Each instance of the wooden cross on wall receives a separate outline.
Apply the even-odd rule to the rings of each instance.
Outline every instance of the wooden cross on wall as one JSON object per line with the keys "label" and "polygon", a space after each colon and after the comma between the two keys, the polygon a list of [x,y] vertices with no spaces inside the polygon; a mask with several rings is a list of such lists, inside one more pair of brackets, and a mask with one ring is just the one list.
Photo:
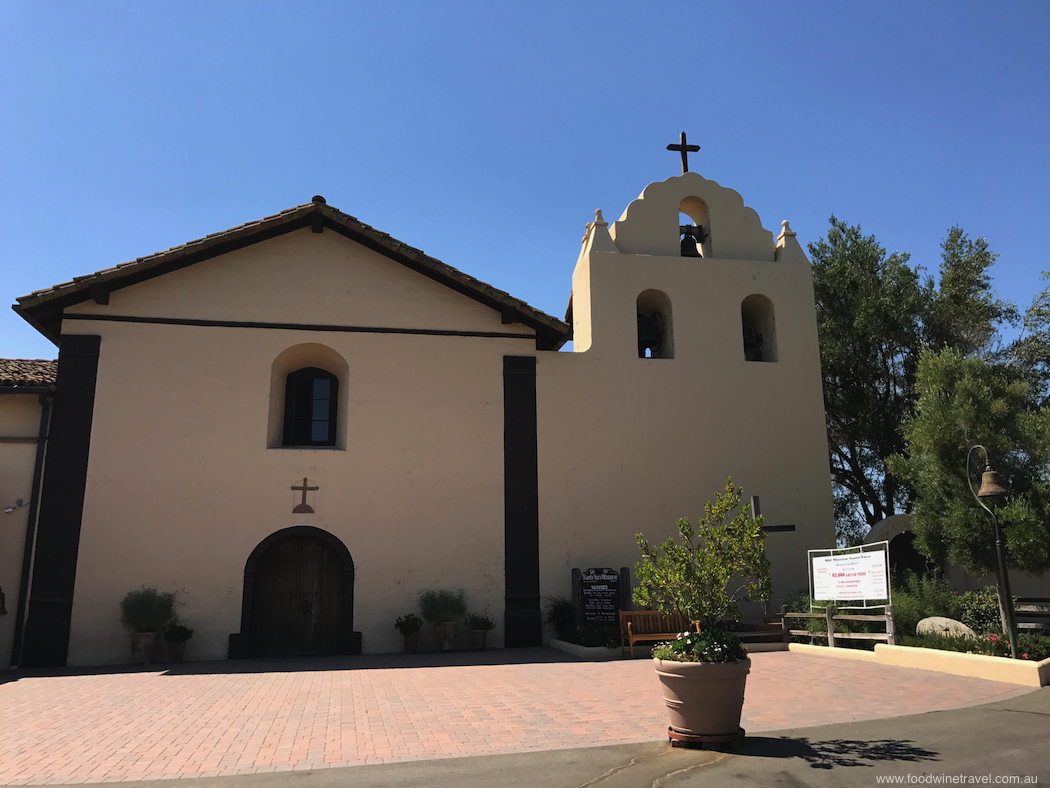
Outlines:
{"label": "wooden cross on wall", "polygon": [[307,492],[319,490],[319,486],[308,486],[308,478],[303,478],[302,486],[294,485],[290,488],[294,491],[302,491],[302,501],[293,508],[293,513],[314,513],[314,509],[307,504]]}
{"label": "wooden cross on wall", "polygon": [[687,145],[686,138],[686,132],[682,131],[680,137],[680,144],[667,144],[667,150],[675,151],[679,151],[681,155],[682,167],[682,174],[688,173],[688,163],[687,156],[688,152],[696,152],[700,150],[700,146],[696,145]]}

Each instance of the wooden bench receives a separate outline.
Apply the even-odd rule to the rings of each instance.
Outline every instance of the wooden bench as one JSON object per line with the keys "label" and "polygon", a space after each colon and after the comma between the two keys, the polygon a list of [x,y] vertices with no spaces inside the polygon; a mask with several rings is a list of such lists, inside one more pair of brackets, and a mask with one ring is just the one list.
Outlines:
{"label": "wooden bench", "polygon": [[619,617],[622,655],[626,657],[628,648],[633,659],[633,646],[635,642],[646,641],[666,641],[675,639],[680,634],[692,628],[692,623],[683,615],[678,613],[668,614],[657,611],[628,611],[620,610]]}

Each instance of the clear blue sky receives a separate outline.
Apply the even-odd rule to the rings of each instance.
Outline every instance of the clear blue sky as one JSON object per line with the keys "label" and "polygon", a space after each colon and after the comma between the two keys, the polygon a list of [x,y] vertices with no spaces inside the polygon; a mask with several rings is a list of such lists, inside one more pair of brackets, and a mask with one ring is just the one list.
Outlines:
{"label": "clear blue sky", "polygon": [[[807,3],[343,2],[0,2],[0,295],[10,305],[17,296],[325,196],[330,204],[554,315],[563,315],[583,227],[598,207],[614,220],[646,184],[679,173],[679,156],[664,149],[684,129],[703,150],[691,157],[692,169],[740,192],[775,235],[786,218],[804,243],[823,235],[832,212],[935,272],[941,240],[955,223],[1002,254],[993,274],[1000,295],[1026,306],[1042,283],[1050,215],[1050,3]],[[0,357],[54,357],[57,350],[10,310],[0,310]]]}

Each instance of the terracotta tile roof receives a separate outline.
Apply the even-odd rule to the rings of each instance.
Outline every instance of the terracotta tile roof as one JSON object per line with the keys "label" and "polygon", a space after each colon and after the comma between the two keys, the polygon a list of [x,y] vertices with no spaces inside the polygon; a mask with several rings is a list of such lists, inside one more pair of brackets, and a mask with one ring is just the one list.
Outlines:
{"label": "terracotta tile roof", "polygon": [[56,381],[58,362],[55,360],[0,359],[0,386],[53,386]]}
{"label": "terracotta tile roof", "polygon": [[557,348],[571,337],[569,325],[490,285],[427,255],[423,252],[328,205],[319,197],[312,202],[196,240],[36,291],[18,298],[14,310],[56,342],[61,324],[61,309],[92,298],[107,298],[109,292],[283,233],[309,226],[330,228],[378,252],[503,313],[506,317],[531,327]]}

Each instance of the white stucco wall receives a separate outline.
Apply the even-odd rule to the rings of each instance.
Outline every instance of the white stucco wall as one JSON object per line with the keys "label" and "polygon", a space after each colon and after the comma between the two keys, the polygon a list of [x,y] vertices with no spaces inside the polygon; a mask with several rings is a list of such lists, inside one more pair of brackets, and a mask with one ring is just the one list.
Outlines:
{"label": "white stucco wall", "polygon": [[[746,499],[758,494],[766,525],[795,524],[796,531],[767,534],[767,552],[772,564],[774,601],[807,586],[806,550],[834,546],[834,528],[811,269],[792,232],[775,249],[772,236],[736,193],[692,173],[648,186],[613,227],[590,224],[573,278],[574,353],[538,355],[541,582],[544,595],[569,595],[572,567],[634,566],[640,555],[633,535],[640,532],[653,542],[675,533],[678,517],[696,519],[730,475]],[[638,359],[636,309],[638,294],[650,288],[667,294],[673,314],[674,359]],[[744,361],[740,302],[754,293],[770,299],[775,311],[777,362]],[[678,240],[678,206],[696,195],[710,207],[708,258],[680,257]],[[727,259],[710,255],[710,249],[749,250],[757,259]]]}
{"label": "white stucco wall", "polygon": [[[88,302],[68,310],[62,332],[102,336],[69,655],[70,665],[126,662],[129,644],[119,622],[119,601],[126,592],[143,585],[178,591],[181,618],[196,631],[187,653],[190,659],[224,658],[229,634],[240,630],[243,571],[248,554],[269,534],[292,525],[312,525],[337,535],[353,555],[356,571],[354,619],[366,652],[399,651],[402,643],[392,623],[428,588],[464,588],[471,610],[489,611],[498,622],[489,644],[502,646],[504,597],[503,356],[537,356],[540,596],[568,595],[572,567],[635,565],[638,531],[656,541],[673,532],[678,516],[696,517],[728,476],[761,501],[767,524],[795,524],[796,531],[767,536],[776,599],[806,585],[806,549],[833,546],[834,534],[810,265],[790,232],[778,244],[737,194],[692,174],[649,186],[615,226],[592,224],[573,277],[575,353],[536,352],[533,339],[360,333],[77,320],[81,314],[532,334],[520,324],[502,325],[499,313],[338,235],[300,230],[112,293],[107,306]],[[275,448],[280,408],[275,405],[290,348],[340,377],[342,427],[335,448]],[[636,298],[647,288],[666,293],[673,309],[674,359],[637,359]],[[744,361],[740,303],[755,293],[775,305],[776,363]],[[677,256],[678,207],[692,195],[704,201],[712,239],[702,260]],[[316,515],[294,515],[292,485],[306,476],[321,489],[310,496]],[[745,259],[717,257],[719,249],[753,254]]]}
{"label": "white stucco wall", "polygon": [[[69,657],[70,665],[127,661],[129,645],[119,622],[119,601],[126,592],[143,585],[178,591],[180,617],[196,631],[187,653],[191,659],[225,658],[228,635],[240,629],[243,570],[249,553],[268,534],[292,525],[312,525],[335,534],[349,548],[355,563],[355,622],[368,652],[401,650],[401,640],[393,624],[398,615],[415,610],[419,592],[429,588],[464,588],[471,610],[489,610],[500,623],[490,642],[502,644],[503,576],[502,357],[535,352],[532,340],[132,324],[67,320],[63,331],[102,335]],[[224,319],[288,321],[529,333],[520,325],[502,326],[499,314],[335,234],[303,230],[114,293],[108,306],[89,304],[76,308],[82,312]],[[347,362],[345,448],[267,448],[272,364],[287,347],[320,342]],[[294,515],[291,485],[306,476],[321,489],[311,496],[315,515]],[[299,312],[282,311],[289,300],[297,304]],[[321,303],[311,308],[309,293],[316,293]]]}
{"label": "white stucco wall", "polygon": [[[11,654],[31,494],[33,471],[36,456],[41,410],[37,394],[2,394],[0,398],[0,436],[32,438],[34,442],[0,442],[0,585],[6,598],[7,615],[0,615],[0,667],[6,667]],[[20,498],[24,504],[10,513],[4,513],[4,509],[14,506]]]}

